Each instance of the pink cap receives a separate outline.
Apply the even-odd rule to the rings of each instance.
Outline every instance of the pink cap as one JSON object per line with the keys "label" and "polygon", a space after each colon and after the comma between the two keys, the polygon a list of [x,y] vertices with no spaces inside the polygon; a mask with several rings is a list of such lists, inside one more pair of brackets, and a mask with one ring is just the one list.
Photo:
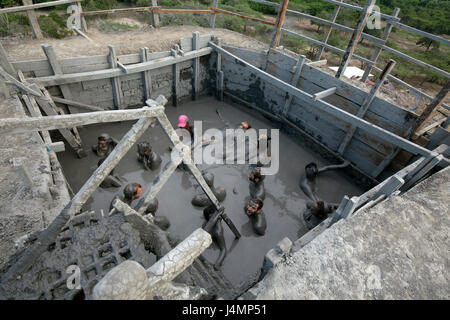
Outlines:
{"label": "pink cap", "polygon": [[178,126],[179,128],[183,128],[187,126],[186,125],[189,120],[187,116],[185,115],[181,115],[180,117],[179,115],[178,122]]}

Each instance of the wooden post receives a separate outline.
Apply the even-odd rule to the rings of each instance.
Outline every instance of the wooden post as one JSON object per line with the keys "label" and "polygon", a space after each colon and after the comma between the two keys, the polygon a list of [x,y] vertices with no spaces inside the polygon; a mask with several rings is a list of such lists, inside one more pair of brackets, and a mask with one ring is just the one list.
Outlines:
{"label": "wooden post", "polygon": [[82,14],[83,10],[82,7],[81,2],[76,2],[76,5],[78,9],[79,15],[80,13],[81,27],[82,31],[87,32],[87,24],[85,18]]}
{"label": "wooden post", "polygon": [[3,281],[8,280],[26,271],[36,260],[42,253],[46,251],[49,245],[55,241],[56,237],[60,234],[61,230],[74,215],[81,210],[84,204],[103,181],[117,165],[120,161],[147,129],[151,123],[151,118],[145,118],[140,120],[132,127],[102,164],[97,168],[88,180],[69,203],[47,228],[40,233],[38,238],[32,245],[28,247],[16,263],[15,262],[1,280]]}
{"label": "wooden post", "polygon": [[[200,58],[198,57],[194,59],[193,60],[193,100],[197,100],[199,92],[199,88],[200,84],[199,82],[200,64]],[[192,48],[194,51],[200,49],[200,34],[199,32],[195,32],[193,33],[192,44]]]}
{"label": "wooden post", "polygon": [[274,34],[272,39],[270,47],[274,49],[278,47],[281,35],[281,29],[283,25],[289,1],[290,0],[281,0],[281,1],[277,18],[275,26]]}
{"label": "wooden post", "polygon": [[[336,5],[331,19],[331,22],[335,23],[341,7],[338,5]],[[324,43],[328,43],[327,42],[332,31],[332,26],[329,26],[327,30],[325,32],[323,40]],[[324,46],[321,46],[319,51],[315,58],[315,61],[319,61],[321,58],[324,52],[325,48]],[[343,2],[343,0],[338,0],[341,2]]]}
{"label": "wooden post", "polygon": [[0,41],[0,67],[1,67],[8,73],[12,76],[16,78],[17,78],[17,73],[10,61],[7,53]]}
{"label": "wooden post", "polygon": [[371,14],[376,1],[377,0],[367,0],[363,11],[360,16],[356,29],[354,31],[349,43],[345,54],[344,55],[338,70],[336,74],[336,78],[340,78],[344,73],[347,67],[351,60],[356,47],[365,27],[370,14]]}
{"label": "wooden post", "polygon": [[[159,28],[160,26],[160,18],[159,13],[156,13],[153,8],[152,11],[152,24],[154,28]],[[151,0],[151,5],[154,7],[158,6],[158,4],[157,0]]]}
{"label": "wooden post", "polygon": [[[178,104],[179,83],[180,79],[180,73],[179,66],[176,62],[172,67],[173,79],[173,87],[172,85],[173,91],[172,97],[173,105],[175,108]],[[179,51],[179,47],[180,46],[176,45],[171,49],[171,53],[173,57],[177,57],[178,51]]]}
{"label": "wooden post", "polygon": [[[372,64],[375,65],[382,51],[382,49],[380,46],[376,46],[373,54],[370,60],[374,63]],[[385,28],[382,38],[385,42],[387,42],[393,27],[393,25],[388,23]],[[372,69],[373,68],[369,65],[365,66],[365,71],[361,80],[364,84],[365,83],[369,76]],[[398,17],[400,10],[400,8],[395,8],[393,14],[394,17]]]}
{"label": "wooden post", "polygon": [[[302,69],[304,64],[306,60],[306,56],[302,55],[300,55],[299,59],[296,66],[295,72],[293,76],[290,84],[295,87],[296,87],[301,75]],[[288,97],[285,104],[283,111],[283,116],[286,117],[289,111],[291,103],[292,103],[293,97],[291,94],[288,94]]]}
{"label": "wooden post", "polygon": [[[210,28],[214,28],[215,27],[216,13],[212,13],[214,14],[211,14],[210,19]],[[213,0],[212,9],[217,9],[218,7],[218,0]]]}
{"label": "wooden post", "polygon": [[[365,115],[376,95],[379,91],[390,73],[394,67],[396,62],[394,60],[390,60],[387,64],[383,71],[380,75],[376,83],[371,90],[369,94],[367,94],[357,114],[358,117],[363,118]],[[343,155],[353,136],[356,130],[356,126],[352,125],[346,135],[338,150],[339,154]]]}
{"label": "wooden post", "polygon": [[[152,87],[151,76],[149,71],[145,71],[141,74],[143,75],[144,91],[145,100],[147,100],[151,98],[151,93]],[[140,58],[141,62],[147,62],[148,60],[148,55],[149,51],[148,47],[145,47],[140,49]]]}
{"label": "wooden post", "polygon": [[[121,82],[119,77],[113,77],[115,78],[111,78],[114,102],[116,109],[122,109],[123,105],[123,94],[121,88]],[[110,45],[108,46],[109,50],[109,60],[111,69],[114,69],[118,67],[117,60],[117,58],[114,46]]]}
{"label": "wooden post", "polygon": [[[43,39],[43,36],[39,25],[38,22],[36,14],[34,10],[27,10],[26,12],[29,20],[30,26],[31,26],[34,38],[39,39]],[[33,5],[32,0],[22,0],[23,4],[26,5]]]}
{"label": "wooden post", "polygon": [[414,139],[414,134],[419,131],[425,126],[427,122],[444,102],[449,95],[450,79],[432,101],[428,104],[423,112],[412,127],[413,137]]}
{"label": "wooden post", "polygon": [[[219,101],[223,101],[224,93],[224,74],[222,70],[222,55],[218,52],[217,51],[216,79],[216,96]],[[216,42],[219,47],[222,47],[222,39],[217,37]]]}

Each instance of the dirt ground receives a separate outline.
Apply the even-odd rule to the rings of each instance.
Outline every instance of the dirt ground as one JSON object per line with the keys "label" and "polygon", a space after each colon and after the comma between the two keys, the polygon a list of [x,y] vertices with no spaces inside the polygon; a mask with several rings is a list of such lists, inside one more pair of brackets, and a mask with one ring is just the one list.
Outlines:
{"label": "dirt ground", "polygon": [[88,29],[87,36],[93,40],[93,43],[79,36],[73,36],[62,39],[57,39],[47,38],[39,40],[29,38],[17,39],[3,39],[2,43],[9,55],[11,60],[15,61],[45,58],[41,45],[46,44],[52,45],[58,57],[61,58],[83,56],[99,55],[108,53],[108,45],[114,45],[118,55],[137,53],[141,47],[148,47],[151,52],[167,51],[182,38],[192,36],[193,32],[198,31],[202,34],[212,34],[218,37],[222,38],[224,44],[250,48],[255,49],[266,49],[267,45],[242,34],[228,30],[222,29],[212,29],[195,26],[177,26],[163,27],[156,29],[146,25],[142,25],[137,21],[130,19],[126,21],[121,20],[114,20],[118,22],[137,25],[140,28],[129,31],[114,33],[109,33],[102,32],[94,28]]}

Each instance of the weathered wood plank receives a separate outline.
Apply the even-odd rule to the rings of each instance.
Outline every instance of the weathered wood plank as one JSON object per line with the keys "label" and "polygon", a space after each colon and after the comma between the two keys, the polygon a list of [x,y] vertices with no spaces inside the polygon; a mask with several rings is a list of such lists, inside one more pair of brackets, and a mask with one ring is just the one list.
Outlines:
{"label": "weathered wood plank", "polygon": [[[50,86],[95,80],[113,78],[123,75],[123,71],[119,68],[113,68],[115,69],[102,70],[72,74],[67,74],[59,76],[53,76],[37,78],[28,78],[27,80],[31,82],[38,82],[46,86]],[[136,73],[160,68],[187,61],[197,57],[208,55],[212,52],[212,48],[204,48],[197,51],[188,52],[183,56],[172,57],[163,58],[143,63],[127,66],[127,74]]]}
{"label": "weathered wood plank", "polygon": [[17,75],[17,73],[14,67],[11,63],[7,53],[0,41],[0,67],[1,67],[8,73],[14,77],[18,76]]}
{"label": "weathered wood plank", "polygon": [[[210,28],[214,28],[215,27],[216,13],[212,13],[210,17]],[[213,0],[212,6],[211,8],[213,9],[217,9],[218,7],[218,0]]]}
{"label": "weathered wood plank", "polygon": [[29,8],[25,13],[27,14],[34,38],[39,39],[43,39],[42,31],[41,31],[37,18],[36,14],[34,10],[29,7],[31,7],[32,3],[32,0],[22,0],[24,6]]}
{"label": "weathered wood plank", "polygon": [[[114,104],[117,110],[118,109],[122,109],[123,107],[123,94],[122,92],[120,79],[117,77],[112,77],[111,80],[113,91]],[[110,45],[108,46],[109,50],[109,60],[111,69],[116,70],[118,69],[117,58],[114,46]],[[121,70],[120,67],[119,70]]]}
{"label": "weathered wood plank", "polygon": [[[290,84],[296,88],[303,68],[303,66],[306,60],[306,56],[302,55],[301,54],[297,63],[294,75],[292,77]],[[288,113],[293,99],[293,95],[288,95],[285,105],[283,109],[283,114],[285,117]]]}
{"label": "weathered wood plank", "polygon": [[[193,60],[193,100],[197,100],[198,98],[200,83],[199,75],[200,71],[200,58],[196,58],[194,59]],[[200,49],[200,33],[198,32],[194,32],[193,35],[192,40],[192,44],[193,50],[197,50],[196,51]]]}
{"label": "weathered wood plank", "polygon": [[274,49],[279,45],[280,38],[281,34],[281,30],[283,26],[287,8],[288,6],[289,0],[281,0],[281,1],[276,21],[275,29],[274,30],[274,34],[271,41],[270,47]]}
{"label": "weathered wood plank", "polygon": [[[366,97],[362,104],[360,109],[358,110],[357,117],[363,118],[368,110],[376,95],[378,93],[386,79],[394,67],[396,63],[394,60],[390,60],[383,71],[379,76],[376,83],[372,88],[370,93]],[[352,125],[343,141],[340,146],[338,152],[343,155],[356,130],[356,127]]]}
{"label": "weathered wood plank", "polygon": [[356,29],[354,31],[347,48],[338,70],[336,74],[336,78],[340,78],[345,71],[352,58],[354,52],[365,27],[369,16],[373,10],[376,0],[368,0],[365,4],[364,9],[358,21]]}
{"label": "weathered wood plank", "polygon": [[336,92],[336,87],[332,87],[332,88],[327,89],[323,91],[317,93],[313,95],[313,99],[316,101],[320,99],[323,99],[335,94]]}
{"label": "weathered wood plank", "polygon": [[[331,19],[330,23],[335,23],[340,11],[341,6],[335,6]],[[322,42],[327,43],[332,31],[332,26],[329,26],[325,32],[324,35]],[[315,58],[316,61],[319,61],[321,58],[325,50],[325,46],[321,46],[318,53]],[[341,2],[343,2],[343,0],[338,0]]]}
{"label": "weathered wood plank", "polygon": [[84,0],[58,0],[56,1],[46,2],[42,3],[32,4],[27,4],[23,6],[19,6],[4,8],[0,9],[0,14],[18,12],[32,10],[47,7],[55,6],[64,4],[68,4],[76,2],[83,1]]}
{"label": "weathered wood plank", "polygon": [[[160,18],[159,13],[157,13],[153,8],[152,13],[152,24],[154,28],[159,28],[160,26]],[[153,7],[157,7],[158,5],[158,4],[157,0],[151,0],[151,4]]]}
{"label": "weathered wood plank", "polygon": [[[144,85],[144,95],[146,100],[150,99],[151,97],[151,91],[152,87],[151,76],[149,72],[145,70],[142,74],[143,81]],[[140,48],[140,52],[141,62],[145,62],[148,61],[148,55],[149,51],[148,47]]]}

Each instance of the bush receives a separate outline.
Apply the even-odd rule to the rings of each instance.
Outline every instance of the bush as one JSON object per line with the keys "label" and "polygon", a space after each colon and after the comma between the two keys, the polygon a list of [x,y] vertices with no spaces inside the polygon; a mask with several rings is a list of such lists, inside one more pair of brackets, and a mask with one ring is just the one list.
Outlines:
{"label": "bush", "polygon": [[13,34],[22,33],[28,33],[31,29],[29,25],[28,19],[26,15],[22,14],[2,14],[0,17],[0,36],[9,36]]}
{"label": "bush", "polygon": [[52,12],[48,15],[42,15],[38,17],[38,21],[41,29],[45,35],[55,38],[60,39],[72,33],[66,26],[66,20],[54,12]]}

